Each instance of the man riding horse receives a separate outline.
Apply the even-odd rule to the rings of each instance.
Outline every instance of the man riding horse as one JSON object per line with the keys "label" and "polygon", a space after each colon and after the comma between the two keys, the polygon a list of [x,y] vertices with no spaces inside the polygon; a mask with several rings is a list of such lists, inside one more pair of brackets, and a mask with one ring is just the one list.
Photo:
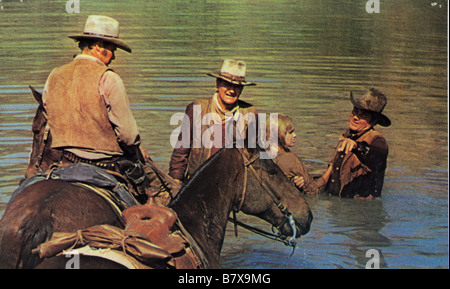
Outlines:
{"label": "man riding horse", "polygon": [[[51,134],[51,150],[58,153],[44,153],[37,167],[31,159],[26,175],[27,179],[39,171],[49,170],[48,164],[66,165],[73,163],[85,163],[97,166],[126,176],[128,180],[133,184],[139,199],[146,200],[145,190],[149,187],[149,178],[144,172],[153,175],[152,180],[156,179],[152,170],[144,167],[145,160],[150,160],[147,151],[140,146],[141,142],[137,125],[130,107],[130,103],[121,77],[108,66],[115,57],[115,52],[117,48],[131,53],[131,47],[119,38],[119,24],[114,18],[93,15],[88,17],[83,34],[68,36],[77,41],[81,52],[69,63],[54,69],[50,74],[46,82],[42,96],[42,102],[47,116],[48,128]],[[49,160],[44,158],[54,158]]]}
{"label": "man riding horse", "polygon": [[[117,47],[131,53],[131,48],[118,37],[118,22],[111,18],[102,16],[89,16],[83,35],[69,36],[78,41],[82,52],[70,63],[54,69],[46,82],[42,98],[39,93],[33,90],[33,94],[40,104],[33,125],[33,149],[27,174],[28,179],[14,193],[0,222],[0,268],[59,268],[67,265],[67,260],[62,256],[47,255],[42,249],[49,239],[55,244],[54,253],[58,253],[61,246],[59,237],[69,235],[87,240],[82,233],[102,239],[106,236],[118,241],[116,251],[124,254],[127,241],[142,239],[144,245],[136,249],[146,248],[150,251],[141,251],[147,256],[145,266],[154,268],[155,262],[163,267],[188,268],[219,267],[219,259],[229,215],[232,210],[255,215],[275,226],[280,233],[274,237],[284,240],[290,236],[289,243],[309,231],[312,215],[306,202],[271,160],[259,160],[259,153],[248,159],[239,149],[220,150],[202,166],[167,207],[159,206],[152,197],[144,204],[150,193],[147,188],[151,178],[145,172],[153,171],[160,181],[173,181],[153,165],[146,152],[140,148],[140,137],[121,78],[108,67],[113,58]],[[112,203],[107,192],[111,188],[115,192],[122,187],[114,182],[97,166],[117,175],[122,174],[144,190],[138,190],[144,199],[131,204]],[[105,185],[88,186],[70,173],[81,167],[88,167],[103,179],[92,177]],[[98,268],[110,264],[102,257],[83,261],[83,266]],[[95,244],[83,244],[75,240],[76,245],[103,248],[113,243],[94,240]],[[61,168],[51,170],[52,162]],[[90,250],[87,256],[96,255]],[[125,255],[125,259],[129,261],[130,255]],[[161,258],[167,263],[160,264]]]}

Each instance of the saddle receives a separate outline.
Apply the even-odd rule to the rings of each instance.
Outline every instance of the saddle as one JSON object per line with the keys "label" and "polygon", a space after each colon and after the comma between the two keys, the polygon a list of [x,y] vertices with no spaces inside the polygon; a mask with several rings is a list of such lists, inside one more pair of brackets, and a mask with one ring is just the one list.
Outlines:
{"label": "saddle", "polygon": [[156,204],[151,198],[148,204],[127,208],[123,213],[126,225],[124,230],[110,225],[98,225],[72,233],[58,232],[54,233],[51,240],[41,244],[31,252],[39,255],[41,259],[64,254],[70,254],[73,249],[79,253],[108,259],[121,264],[128,268],[166,268],[189,269],[201,268],[202,263],[196,256],[188,241],[176,227],[177,216],[175,212],[168,208]]}
{"label": "saddle", "polygon": [[92,165],[81,163],[76,163],[66,166],[57,168],[44,172],[38,173],[22,182],[18,188],[13,193],[9,202],[10,204],[19,193],[29,186],[37,182],[45,180],[61,180],[87,186],[96,193],[99,193],[98,188],[102,189],[100,195],[115,203],[122,211],[126,208],[140,204],[131,192],[127,189],[125,185],[117,180],[115,176],[105,170]]}
{"label": "saddle", "polygon": [[143,234],[146,239],[152,243],[164,249],[172,256],[171,265],[178,269],[190,269],[197,268],[202,264],[197,258],[188,241],[178,229],[176,225],[178,217],[175,212],[169,208],[157,204],[152,197],[147,204],[128,208],[122,213],[126,224],[125,231],[131,234]]}
{"label": "saddle", "polygon": [[128,232],[138,232],[143,234],[148,240],[157,245],[165,248],[170,253],[175,253],[184,249],[184,240],[178,235],[170,233],[177,219],[176,213],[169,208],[157,205],[156,204],[153,198],[151,198],[149,203],[144,205],[131,207],[125,210],[122,214],[126,224],[125,230]]}

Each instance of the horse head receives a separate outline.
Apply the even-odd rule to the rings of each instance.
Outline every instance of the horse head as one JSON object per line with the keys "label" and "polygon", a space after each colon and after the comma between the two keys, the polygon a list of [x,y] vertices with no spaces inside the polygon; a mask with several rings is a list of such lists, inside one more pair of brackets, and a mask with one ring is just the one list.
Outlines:
{"label": "horse head", "polygon": [[243,163],[245,170],[246,185],[241,197],[239,205],[237,209],[247,214],[256,216],[267,221],[275,227],[282,236],[286,237],[288,236],[297,238],[308,233],[313,218],[310,208],[303,196],[295,186],[290,182],[282,171],[275,163],[272,159],[262,159],[258,151],[246,153],[242,153]]}
{"label": "horse head", "polygon": [[211,267],[219,266],[219,257],[225,235],[225,230],[230,212],[233,210],[256,216],[267,221],[277,228],[283,236],[293,236],[297,237],[308,232],[312,219],[312,215],[308,205],[299,191],[293,186],[280,169],[272,160],[261,160],[258,153],[248,157],[244,154],[247,150],[234,149],[223,149],[216,153],[197,170],[169,205],[177,214],[186,229],[190,233],[206,256]]}

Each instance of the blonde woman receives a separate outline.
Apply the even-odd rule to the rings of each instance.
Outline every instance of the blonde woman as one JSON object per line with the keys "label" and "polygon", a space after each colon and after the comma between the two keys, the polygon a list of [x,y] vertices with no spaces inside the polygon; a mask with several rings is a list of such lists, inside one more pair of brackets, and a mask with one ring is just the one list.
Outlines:
{"label": "blonde woman", "polygon": [[[276,156],[273,160],[281,169],[288,178],[288,179],[292,181],[299,190],[307,194],[317,194],[322,191],[326,183],[325,179],[321,177],[317,179],[313,179],[307,171],[299,157],[289,150],[295,145],[296,135],[293,123],[291,118],[282,114],[278,114],[278,149]],[[267,136],[269,136],[271,128],[273,132],[275,123],[274,121],[267,121]]]}

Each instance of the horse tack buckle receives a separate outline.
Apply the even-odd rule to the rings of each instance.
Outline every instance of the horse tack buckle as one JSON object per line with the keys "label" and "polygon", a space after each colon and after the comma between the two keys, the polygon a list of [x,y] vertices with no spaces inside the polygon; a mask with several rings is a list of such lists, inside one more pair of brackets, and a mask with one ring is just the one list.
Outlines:
{"label": "horse tack buckle", "polygon": [[293,234],[287,242],[288,242],[287,245],[292,247],[293,249],[291,254],[290,257],[294,254],[297,243],[296,238],[296,232],[297,232],[294,219],[292,213],[289,212],[287,215],[288,221],[293,231]]}
{"label": "horse tack buckle", "polygon": [[[283,211],[285,219],[284,219],[278,227],[272,227],[272,230],[275,234],[275,228],[277,231],[278,237],[282,243],[286,246],[292,247],[293,249],[292,254],[288,257],[290,257],[294,254],[297,243],[296,238],[297,228],[296,230],[295,221],[293,215],[290,211],[285,208],[285,211]],[[286,222],[289,224],[292,229],[293,234],[291,235],[293,236],[286,236],[281,234],[280,231],[281,226],[283,226]]]}

